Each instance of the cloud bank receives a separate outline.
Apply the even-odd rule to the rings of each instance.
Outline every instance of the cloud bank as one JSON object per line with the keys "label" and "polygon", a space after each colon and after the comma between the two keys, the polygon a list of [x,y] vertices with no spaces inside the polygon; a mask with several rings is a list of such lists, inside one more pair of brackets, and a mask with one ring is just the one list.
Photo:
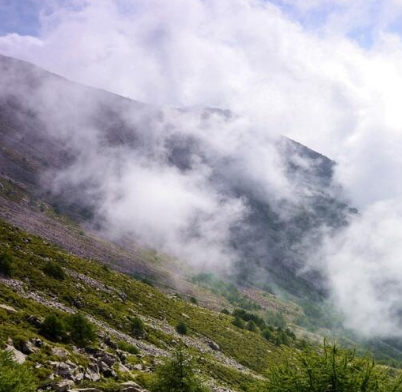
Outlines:
{"label": "cloud bank", "polygon": [[[336,179],[344,188],[352,204],[359,208],[360,214],[347,230],[330,239],[324,248],[320,266],[326,270],[334,298],[344,311],[351,326],[373,335],[399,335],[398,303],[402,298],[399,286],[402,281],[402,242],[398,241],[402,219],[402,186],[399,177],[402,155],[402,114],[399,103],[402,99],[402,44],[396,23],[402,12],[401,1],[331,1],[187,0],[166,1],[162,0],[87,0],[64,4],[53,2],[53,12],[42,14],[40,34],[34,37],[11,34],[0,37],[0,52],[31,61],[68,78],[152,104],[174,106],[202,106],[227,108],[247,119],[247,126],[226,128],[229,138],[204,137],[204,141],[235,155],[247,145],[245,168],[273,193],[278,191],[289,192],[283,175],[270,175],[267,181],[260,179],[266,174],[259,162],[271,156],[261,147],[261,141],[282,133],[337,160]],[[108,184],[116,189],[139,183],[146,185],[133,191],[137,198],[123,198],[116,213],[120,221],[138,219],[146,232],[149,221],[139,214],[127,216],[125,212],[133,204],[153,205],[157,219],[159,206],[165,204],[175,216],[182,214],[188,218],[195,209],[200,209],[208,216],[215,216],[215,211],[222,210],[226,219],[207,219],[199,228],[204,233],[217,231],[225,233],[234,221],[239,221],[246,208],[241,201],[224,200],[209,189],[207,168],[201,164],[189,178],[164,169],[156,175],[152,166],[127,166],[117,184]],[[175,242],[166,236],[175,221],[153,222],[154,227],[159,225],[165,241]],[[178,208],[173,200],[179,200],[191,209]],[[166,195],[160,190],[175,189],[173,194]],[[104,157],[106,170],[111,167],[108,157]],[[375,323],[380,317],[383,321],[380,326]],[[180,232],[182,228],[177,226],[173,232]],[[217,244],[226,241],[218,237]],[[183,124],[185,131],[192,127]]]}

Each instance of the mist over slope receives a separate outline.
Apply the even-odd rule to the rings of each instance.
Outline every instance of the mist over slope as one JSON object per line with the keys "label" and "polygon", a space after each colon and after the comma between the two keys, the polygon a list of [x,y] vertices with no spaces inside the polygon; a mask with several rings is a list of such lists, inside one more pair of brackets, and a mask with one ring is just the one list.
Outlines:
{"label": "mist over slope", "polygon": [[20,183],[61,210],[81,219],[114,240],[129,235],[141,244],[176,256],[201,269],[216,270],[230,276],[241,284],[256,284],[271,290],[283,290],[301,296],[309,286],[323,291],[326,285],[317,274],[304,272],[307,261],[317,248],[324,233],[345,226],[351,211],[344,202],[341,189],[333,182],[333,161],[289,139],[278,137],[272,132],[256,132],[250,121],[226,110],[194,108],[178,109],[148,105],[71,82],[25,62],[0,56],[0,141],[2,149],[0,164],[2,175]]}

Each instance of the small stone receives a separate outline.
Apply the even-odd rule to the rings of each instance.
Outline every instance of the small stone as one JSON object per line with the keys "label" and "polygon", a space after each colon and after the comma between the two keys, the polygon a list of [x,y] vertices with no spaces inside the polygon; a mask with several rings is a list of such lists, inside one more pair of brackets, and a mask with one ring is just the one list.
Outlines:
{"label": "small stone", "polygon": [[0,304],[0,308],[12,313],[16,313],[17,311],[17,310],[10,306],[4,304]]}
{"label": "small stone", "polygon": [[68,354],[68,353],[65,349],[57,347],[52,347],[51,349],[52,355],[56,356],[60,358],[67,358]]}
{"label": "small stone", "polygon": [[55,391],[58,392],[66,392],[71,390],[74,385],[74,382],[71,380],[64,380],[57,383],[53,386]]}

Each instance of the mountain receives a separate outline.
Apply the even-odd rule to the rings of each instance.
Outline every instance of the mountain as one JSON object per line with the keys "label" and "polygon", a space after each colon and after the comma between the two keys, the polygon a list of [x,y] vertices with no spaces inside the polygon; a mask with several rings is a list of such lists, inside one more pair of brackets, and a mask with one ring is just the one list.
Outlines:
{"label": "mountain", "polygon": [[[179,347],[192,359],[202,382],[216,392],[266,390],[267,376],[266,371],[295,358],[302,352],[316,352],[316,344],[326,336],[331,336],[345,346],[359,345],[358,354],[369,348],[383,364],[400,367],[402,362],[401,342],[384,340],[367,341],[342,328],[342,318],[326,299],[326,281],[318,269],[306,271],[305,267],[327,233],[339,231],[357,211],[345,203],[341,188],[334,181],[335,162],[285,137],[255,136],[253,126],[228,110],[209,108],[160,108],[75,83],[22,61],[0,55],[0,388],[4,349],[31,372],[40,391],[141,392],[151,387],[157,367]],[[229,268],[218,268],[220,257],[230,261]],[[142,211],[149,204],[155,208]],[[172,191],[173,197],[162,197]]]}
{"label": "mountain", "polygon": [[[230,224],[229,233],[224,239],[224,253],[229,253],[236,267],[229,272],[230,279],[243,285],[263,287],[273,292],[286,292],[298,296],[316,292],[325,292],[325,285],[318,272],[300,273],[312,250],[309,243],[319,243],[323,229],[336,229],[347,223],[348,216],[352,211],[343,200],[341,190],[333,182],[334,162],[294,141],[284,138],[267,141],[275,167],[263,166],[267,163],[255,161],[260,176],[255,178],[244,173],[245,162],[241,154],[223,152],[209,140],[208,132],[225,134],[225,128],[235,127],[237,118],[231,111],[215,109],[170,109],[154,107],[100,90],[79,85],[23,61],[0,56],[0,144],[2,151],[0,162],[3,190],[11,182],[29,198],[18,205],[2,198],[0,205],[0,216],[31,231],[42,235],[76,254],[110,261],[124,272],[152,273],[146,263],[136,262],[105,249],[101,239],[92,245],[65,234],[60,226],[56,229],[40,212],[41,201],[90,229],[93,235],[114,239],[115,246],[122,246],[124,234],[111,236],[104,229],[110,224],[102,213],[105,209],[105,199],[110,199],[110,190],[105,190],[105,172],[113,171],[113,179],[118,178],[128,156],[135,162],[158,162],[185,175],[201,165],[209,171],[207,184],[220,200],[236,200],[245,205],[248,211],[241,219]],[[261,186],[261,178],[267,175],[274,177],[280,172],[286,184],[286,196],[277,196],[275,185]],[[203,219],[209,219],[198,214],[184,233],[192,241],[203,235]],[[188,124],[193,124],[197,132],[182,132]]]}

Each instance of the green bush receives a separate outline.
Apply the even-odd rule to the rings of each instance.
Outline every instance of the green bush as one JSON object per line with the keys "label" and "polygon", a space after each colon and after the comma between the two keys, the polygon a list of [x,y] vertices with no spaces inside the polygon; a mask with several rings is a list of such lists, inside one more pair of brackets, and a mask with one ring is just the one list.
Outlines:
{"label": "green bush", "polygon": [[24,365],[20,365],[13,361],[12,356],[9,352],[5,351],[0,351],[0,392],[34,392],[37,388],[36,384],[35,379],[31,371]]}
{"label": "green bush", "polygon": [[239,328],[244,329],[245,327],[245,322],[238,316],[237,316],[233,319],[232,324],[235,326]]}
{"label": "green bush", "polygon": [[246,329],[252,332],[256,332],[258,328],[257,327],[255,323],[253,322],[255,321],[250,320],[247,324],[246,328],[248,328]]}
{"label": "green bush", "polygon": [[154,287],[154,284],[152,280],[146,277],[145,277],[141,279],[142,283],[143,283],[151,287]]}
{"label": "green bush", "polygon": [[12,275],[13,269],[12,262],[12,258],[9,254],[4,252],[0,256],[0,273],[8,277],[11,277]]}
{"label": "green bush", "polygon": [[47,275],[54,278],[58,280],[64,280],[66,277],[65,273],[62,267],[57,263],[53,261],[48,261],[44,267],[43,270],[46,274]]}
{"label": "green bush", "polygon": [[131,332],[134,337],[139,338],[144,336],[145,332],[145,327],[143,321],[138,317],[136,317],[131,320]]}
{"label": "green bush", "polygon": [[198,300],[193,296],[191,297],[190,298],[190,302],[197,305],[198,304]]}
{"label": "green bush", "polygon": [[203,386],[198,378],[195,374],[193,363],[184,353],[182,346],[178,346],[180,347],[175,351],[170,359],[165,361],[165,363],[157,368],[154,381],[151,383],[150,388],[151,392],[208,392],[209,390]]}
{"label": "green bush", "polygon": [[266,320],[268,324],[273,326],[275,327],[286,328],[286,321],[282,313],[278,312],[268,311],[266,313]]}
{"label": "green bush", "polygon": [[51,340],[58,341],[65,339],[66,335],[66,326],[64,320],[56,314],[53,313],[46,317],[42,324],[40,328],[40,333],[44,336]]}
{"label": "green bush", "polygon": [[243,309],[235,309],[232,314],[232,315],[236,317],[237,316],[239,317],[246,322],[253,321],[257,327],[258,326],[262,331],[266,326],[264,320],[260,317]]}
{"label": "green bush", "polygon": [[261,334],[266,340],[271,341],[274,339],[274,335],[271,329],[267,328],[263,330]]}
{"label": "green bush", "polygon": [[187,326],[184,322],[179,322],[176,327],[176,331],[181,335],[187,335],[188,331]]}
{"label": "green bush", "polygon": [[117,344],[118,349],[129,353],[135,355],[140,353],[139,349],[135,346],[124,341],[119,341]]}
{"label": "green bush", "polygon": [[284,363],[270,368],[268,375],[268,382],[265,390],[271,392],[394,392],[402,392],[402,378],[395,379],[390,376],[388,370],[375,364],[369,357],[356,357],[355,351],[341,350],[335,345],[328,345],[324,344],[319,350],[307,349],[298,353],[294,353]]}
{"label": "green bush", "polygon": [[67,318],[67,328],[70,333],[70,337],[73,342],[80,346],[84,347],[90,345],[95,342],[96,338],[96,334],[94,326],[87,320],[87,318],[80,313],[75,314],[71,315]]}

